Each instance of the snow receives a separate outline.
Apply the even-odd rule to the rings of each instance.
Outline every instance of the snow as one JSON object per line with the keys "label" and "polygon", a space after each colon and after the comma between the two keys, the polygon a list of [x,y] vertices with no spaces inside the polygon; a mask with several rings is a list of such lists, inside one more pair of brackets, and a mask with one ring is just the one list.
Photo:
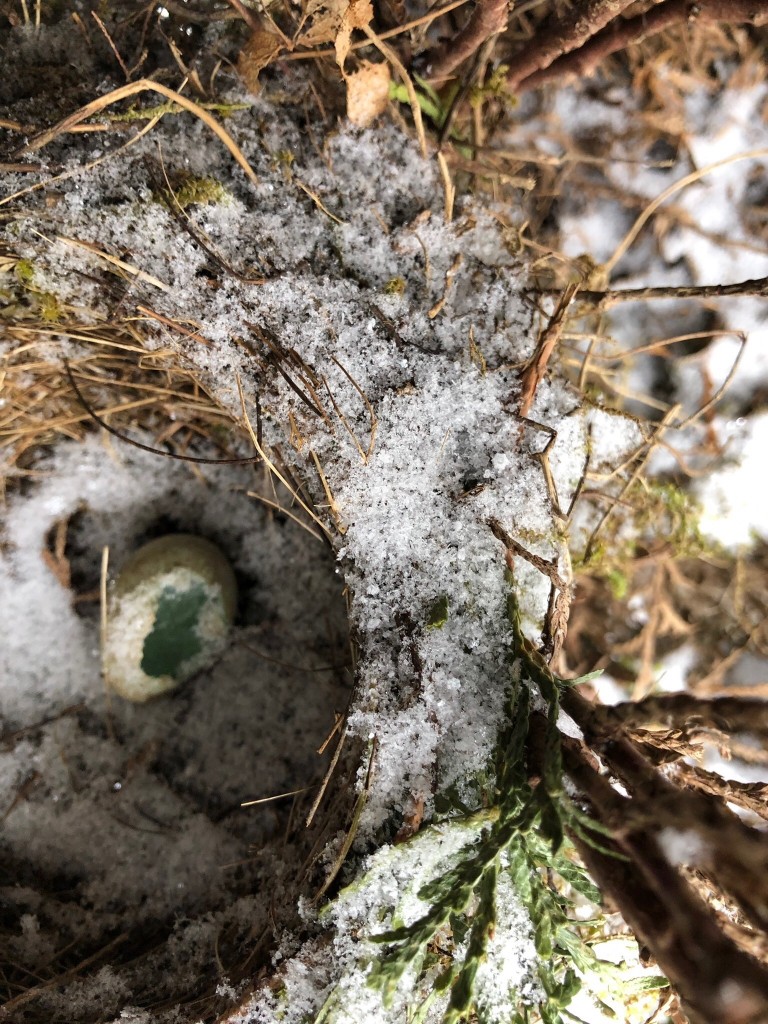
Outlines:
{"label": "snow", "polygon": [[[27,730],[0,750],[0,800],[6,811],[1,848],[9,862],[21,865],[17,886],[5,886],[3,899],[20,910],[15,955],[22,963],[45,963],[66,940],[97,946],[122,927],[168,927],[190,984],[210,969],[216,937],[222,929],[265,926],[265,907],[262,899],[236,900],[244,884],[257,888],[264,877],[278,893],[291,862],[277,863],[269,843],[282,836],[285,821],[272,808],[239,810],[240,801],[308,785],[319,778],[328,762],[315,753],[349,698],[349,681],[343,669],[322,670],[344,646],[345,609],[328,551],[299,526],[275,516],[245,493],[262,487],[261,473],[250,467],[206,467],[197,471],[123,446],[116,454],[94,437],[81,444],[63,442],[38,467],[42,476],[26,496],[9,501],[0,566],[0,596],[8,628],[0,654],[0,697],[5,735]],[[173,695],[142,706],[106,696],[100,677],[97,604],[74,601],[42,558],[49,529],[61,518],[69,521],[68,557],[83,592],[98,586],[101,547],[109,542],[115,571],[157,522],[210,536],[226,550],[240,572],[242,605],[230,646],[215,666],[185,684]],[[84,1020],[102,991],[101,1013],[129,1002],[139,978],[102,975],[79,992]],[[77,896],[77,908],[24,887],[64,877]],[[284,743],[285,722],[289,722],[294,741]],[[257,861],[249,853],[254,845],[262,851]],[[156,975],[157,995],[166,984]],[[50,990],[51,1014],[58,997]]]}
{"label": "snow", "polygon": [[701,837],[696,831],[689,829],[680,829],[672,827],[666,827],[658,832],[657,839],[662,851],[670,863],[675,866],[683,864],[694,867],[703,865],[707,858],[707,849]]}
{"label": "snow", "polygon": [[733,550],[747,550],[757,539],[768,540],[768,506],[761,493],[761,485],[765,472],[765,454],[768,449],[768,413],[759,413],[740,423],[738,454],[734,455],[732,463],[704,478],[696,489],[702,508],[700,527],[704,534],[724,547]]}

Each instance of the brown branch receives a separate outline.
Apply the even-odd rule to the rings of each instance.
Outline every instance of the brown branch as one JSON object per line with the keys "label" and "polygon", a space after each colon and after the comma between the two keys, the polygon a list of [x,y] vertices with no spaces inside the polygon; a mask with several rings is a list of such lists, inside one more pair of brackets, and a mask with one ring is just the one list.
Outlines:
{"label": "brown branch", "polygon": [[607,725],[614,724],[632,728],[637,727],[661,726],[667,728],[682,727],[695,732],[712,728],[722,732],[747,732],[763,737],[768,735],[768,701],[727,697],[703,698],[686,692],[655,695],[639,701],[623,702],[615,705],[597,706],[593,708],[596,719]]}
{"label": "brown branch", "polygon": [[70,384],[78,400],[87,414],[99,427],[120,440],[148,453],[179,461],[192,463],[213,465],[256,464],[262,461],[262,456],[230,458],[207,458],[166,451],[134,440],[113,427],[97,413],[85,398],[73,375],[69,361],[64,359],[64,368]]}
{"label": "brown branch", "polygon": [[768,10],[761,0],[668,0],[633,18],[619,18],[596,34],[578,49],[567,52],[548,65],[542,65],[524,78],[516,77],[514,88],[520,92],[532,89],[555,80],[562,82],[591,75],[602,61],[609,56],[679,23],[691,24],[695,21],[745,23],[757,26],[768,24]]}
{"label": "brown branch", "polygon": [[544,376],[550,359],[555,347],[561,336],[567,314],[579,286],[577,282],[568,285],[559,300],[546,326],[539,335],[534,353],[526,365],[521,375],[521,393],[519,413],[520,417],[527,417],[534,400],[537,387]]}
{"label": "brown branch", "polygon": [[[679,993],[691,1021],[701,1024],[751,1024],[764,1018],[768,1005],[768,971],[725,934],[715,913],[704,903],[680,872],[667,861],[651,833],[627,821],[627,811],[635,801],[618,793],[609,780],[598,773],[588,750],[571,738],[561,737],[565,771],[589,801],[593,818],[613,831],[614,839],[599,836],[599,850],[584,838],[584,832],[570,835],[587,869],[604,894],[613,902],[641,942],[651,950],[659,965]],[[532,716],[528,768],[541,772],[540,755],[547,734],[543,715]]]}
{"label": "brown branch", "polygon": [[610,824],[624,835],[628,832],[644,835],[666,828],[695,837],[700,866],[737,901],[748,918],[761,929],[768,927],[768,843],[764,835],[745,824],[718,799],[705,792],[679,789],[658,772],[626,737],[614,729],[606,729],[595,714],[595,707],[573,689],[563,692],[562,705],[580,727],[590,748],[599,753],[611,774],[623,783],[630,795]]}
{"label": "brown branch", "polygon": [[[707,299],[737,296],[747,296],[768,297],[768,276],[729,284],[678,286],[655,286],[626,289],[610,289],[603,291],[594,291],[584,290],[579,292],[579,301],[589,306],[590,311],[601,312],[624,301],[646,301],[662,299]],[[539,289],[536,295],[560,295],[559,289]]]}
{"label": "brown branch", "polygon": [[554,15],[522,51],[512,59],[512,65],[507,77],[507,85],[515,91],[518,85],[534,73],[548,67],[564,55],[580,47],[629,6],[632,0],[577,0],[571,7],[566,8],[560,16]]}
{"label": "brown branch", "polygon": [[678,779],[686,785],[702,790],[745,809],[763,818],[768,818],[768,783],[758,782],[743,782],[725,778],[715,772],[711,772],[697,766],[682,762],[675,764],[670,774],[671,779]]}
{"label": "brown branch", "polygon": [[459,65],[474,54],[487,39],[504,31],[507,26],[508,0],[477,0],[476,6],[464,28],[450,40],[438,47],[433,56],[427,60],[426,77],[433,81],[441,81],[449,77]]}
{"label": "brown branch", "polygon": [[496,538],[501,541],[512,555],[521,557],[549,579],[552,584],[559,590],[563,591],[569,589],[568,584],[559,573],[556,559],[548,560],[526,549],[507,532],[498,520],[492,518],[487,521],[487,524]]}
{"label": "brown branch", "polygon": [[[669,867],[661,856],[645,856],[642,874],[633,864],[597,850],[575,834],[572,839],[583,862],[603,893],[609,897],[640,941],[652,952],[661,969],[678,992],[691,1024],[753,1024],[764,1020],[768,1004],[768,974],[763,966],[745,952],[722,930],[713,914],[675,870]],[[730,1001],[726,994],[732,990],[737,997]],[[653,882],[649,884],[648,875],[653,875]]]}

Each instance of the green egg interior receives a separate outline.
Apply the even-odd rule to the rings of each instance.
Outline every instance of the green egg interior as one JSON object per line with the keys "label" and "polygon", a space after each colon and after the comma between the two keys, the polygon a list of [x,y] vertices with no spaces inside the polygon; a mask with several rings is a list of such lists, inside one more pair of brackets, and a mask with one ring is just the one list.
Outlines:
{"label": "green egg interior", "polygon": [[199,654],[202,648],[202,643],[197,630],[199,615],[207,599],[206,590],[202,584],[196,584],[182,591],[169,586],[164,587],[159,600],[153,629],[145,638],[141,668],[147,675],[155,677],[168,675],[175,676],[183,664]]}

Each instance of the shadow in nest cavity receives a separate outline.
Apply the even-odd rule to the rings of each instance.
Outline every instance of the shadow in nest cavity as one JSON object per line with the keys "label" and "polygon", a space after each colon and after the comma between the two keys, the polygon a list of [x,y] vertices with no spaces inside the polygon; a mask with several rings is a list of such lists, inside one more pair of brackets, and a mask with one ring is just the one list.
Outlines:
{"label": "shadow in nest cavity", "polygon": [[[0,927],[6,951],[0,1018],[17,1022],[110,1020],[126,1006],[150,1007],[158,1020],[181,1003],[190,1006],[190,1020],[213,1019],[230,1004],[239,978],[252,975],[269,952],[275,930],[290,925],[299,894],[316,892],[323,878],[314,858],[342,823],[348,808],[343,786],[330,785],[311,829],[304,824],[339,738],[333,729],[348,704],[352,676],[346,609],[340,581],[329,546],[287,517],[248,496],[250,490],[275,498],[263,468],[254,465],[191,467],[122,447],[115,453],[92,437],[84,443],[61,443],[39,467],[42,479],[9,505],[0,561],[0,585],[7,610],[7,641],[0,656],[0,695],[4,716],[2,749]],[[101,680],[99,590],[102,550],[108,545],[111,578],[142,543],[158,534],[190,532],[216,542],[236,570],[240,607],[227,646],[216,662],[170,693],[139,705],[106,693]],[[242,801],[292,794],[244,809]]]}

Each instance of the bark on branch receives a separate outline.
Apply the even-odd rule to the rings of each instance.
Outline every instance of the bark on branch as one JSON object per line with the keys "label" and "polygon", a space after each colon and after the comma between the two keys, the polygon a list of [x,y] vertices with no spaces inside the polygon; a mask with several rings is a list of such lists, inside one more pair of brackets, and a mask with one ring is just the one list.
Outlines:
{"label": "bark on branch", "polygon": [[508,84],[512,89],[535,72],[548,67],[563,55],[581,46],[629,6],[632,0],[579,0],[559,16],[553,16],[525,49],[514,58],[507,80]]}
{"label": "bark on branch", "polygon": [[682,692],[653,696],[640,701],[623,702],[615,705],[594,706],[595,718],[607,725],[614,724],[630,728],[656,726],[668,728],[680,727],[697,732],[708,729],[714,729],[726,733],[745,732],[762,737],[768,736],[768,701],[726,697],[703,699],[689,693]]}
{"label": "bark on branch", "polygon": [[507,29],[508,0],[478,0],[475,8],[465,27],[451,40],[443,44],[429,61],[425,76],[436,83],[449,77],[463,62],[474,54],[487,39]]}
{"label": "bark on branch", "polygon": [[[627,810],[635,801],[618,793],[609,780],[598,772],[588,751],[578,741],[563,736],[562,748],[565,771],[588,800],[595,819],[613,831],[613,840],[600,835],[599,849],[577,833],[571,837],[584,863],[603,892],[610,898],[639,939],[652,951],[661,968],[677,990],[691,1021],[699,1024],[754,1024],[768,1013],[768,971],[725,934],[712,910],[664,855],[651,829],[627,820]],[[542,715],[532,717],[529,747],[529,770],[541,772],[540,753],[546,740],[546,726]]]}
{"label": "bark on branch", "polygon": [[563,693],[563,707],[579,725],[591,749],[599,753],[610,773],[624,785],[629,794],[628,798],[620,797],[605,779],[601,779],[614,794],[610,804],[604,796],[603,816],[608,824],[623,836],[656,834],[663,829],[668,829],[693,851],[691,855],[699,866],[737,901],[748,918],[761,929],[768,929],[768,844],[764,835],[744,823],[716,797],[698,790],[681,790],[658,772],[622,732],[603,723],[593,706],[573,689]]}
{"label": "bark on branch", "polygon": [[593,74],[600,63],[609,56],[677,24],[688,23],[695,21],[745,23],[757,26],[768,24],[768,6],[761,0],[667,0],[643,14],[627,19],[619,18],[572,46],[567,44],[555,60],[543,60],[533,67],[530,52],[522,67],[532,69],[522,74],[519,65],[515,65],[508,78],[508,84],[518,92],[527,91],[555,80],[563,82]]}

